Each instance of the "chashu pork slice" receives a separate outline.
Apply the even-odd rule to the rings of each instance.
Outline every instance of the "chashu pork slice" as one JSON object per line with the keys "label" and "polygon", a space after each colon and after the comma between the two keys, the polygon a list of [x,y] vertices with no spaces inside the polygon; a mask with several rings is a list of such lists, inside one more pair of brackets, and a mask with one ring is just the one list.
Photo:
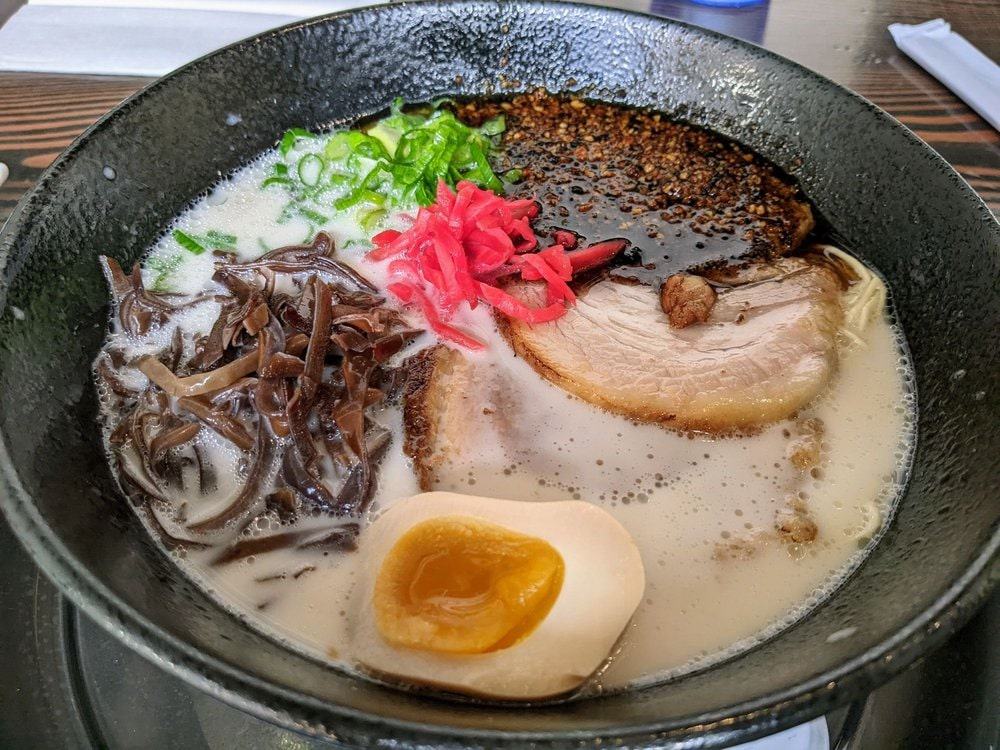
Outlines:
{"label": "chashu pork slice", "polygon": [[452,450],[457,450],[471,426],[469,415],[474,414],[476,405],[472,364],[459,352],[440,344],[423,350],[409,359],[406,364],[406,379],[403,390],[404,453],[412,459],[421,489],[430,490],[434,487],[438,471]]}
{"label": "chashu pork slice", "polygon": [[[840,280],[832,270],[800,258],[785,258],[713,274],[717,298],[706,321],[679,329],[671,327],[654,288],[607,279],[590,286],[564,316],[553,322],[534,326],[513,320],[502,321],[501,328],[510,345],[543,377],[590,403],[639,421],[660,422],[675,428],[725,433],[749,429],[787,417],[810,402],[824,388],[837,364],[837,333],[842,319]],[[517,281],[506,289],[533,307],[545,304],[543,285]]]}
{"label": "chashu pork slice", "polygon": [[455,477],[451,460],[466,455],[473,445],[477,451],[498,449],[500,453],[478,454],[478,463],[485,465],[502,459],[505,445],[520,444],[532,438],[524,430],[519,415],[523,406],[509,377],[492,363],[467,356],[460,351],[438,344],[423,350],[409,359],[405,366],[406,377],[403,388],[404,453],[411,458],[422,490],[440,489],[439,483]]}

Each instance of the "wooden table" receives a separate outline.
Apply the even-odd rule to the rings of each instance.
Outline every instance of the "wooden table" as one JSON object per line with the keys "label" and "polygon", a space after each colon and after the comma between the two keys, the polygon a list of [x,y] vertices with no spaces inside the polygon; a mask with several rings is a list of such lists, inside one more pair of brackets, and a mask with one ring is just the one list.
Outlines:
{"label": "wooden table", "polygon": [[[633,0],[614,4],[640,10],[652,10],[742,35],[807,66],[862,94],[902,121],[954,165],[999,216],[1000,212],[1000,135],[956,97],[897,50],[885,28],[890,22],[919,22],[941,16],[992,59],[1000,59],[1000,2],[993,0],[775,0],[747,10],[712,10],[680,0]],[[150,81],[144,78],[0,73],[0,160],[10,167],[10,178],[0,189],[0,222],[8,215],[22,194],[34,184],[42,170],[82,131],[106,111]]]}

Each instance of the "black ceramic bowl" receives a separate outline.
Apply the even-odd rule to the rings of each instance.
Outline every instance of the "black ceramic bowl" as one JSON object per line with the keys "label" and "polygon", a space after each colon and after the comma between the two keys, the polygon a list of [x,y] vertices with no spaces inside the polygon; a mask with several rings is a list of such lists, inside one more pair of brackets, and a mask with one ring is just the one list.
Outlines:
{"label": "black ceramic bowl", "polygon": [[[653,744],[690,739],[701,748],[749,738],[820,714],[878,685],[948,636],[966,619],[997,576],[1000,333],[1000,225],[958,175],[907,130],[871,104],[805,69],[748,44],[678,23],[576,4],[475,2],[383,6],[291,26],[241,43],[192,64],[134,96],[84,135],[52,167],[13,214],[0,240],[0,419],[3,508],[15,530],[40,565],[83,610],[135,648],[200,687],[255,714],[348,743],[398,742],[490,747],[536,740],[540,745]],[[290,126],[314,126],[375,113],[400,94],[409,100],[497,92],[502,85],[517,91],[541,87],[657,109],[719,132],[757,150],[792,174],[846,243],[886,275],[913,354],[919,397],[919,436],[912,476],[895,518],[871,556],[828,602],[760,648],[700,673],[639,691],[544,707],[477,706],[406,694],[355,679],[295,654],[250,630],[199,591],[151,542],[112,481],[99,440],[90,364],[105,334],[108,296],[95,257],[106,252],[129,264],[139,257],[172,218],[214,181],[245,163]],[[855,635],[830,643],[829,636],[848,627]]]}

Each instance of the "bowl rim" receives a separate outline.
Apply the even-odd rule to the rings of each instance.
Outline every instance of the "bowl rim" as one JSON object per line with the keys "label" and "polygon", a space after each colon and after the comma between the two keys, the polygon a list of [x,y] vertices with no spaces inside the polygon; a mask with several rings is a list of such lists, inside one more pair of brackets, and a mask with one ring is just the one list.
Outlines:
{"label": "bowl rim", "polygon": [[[698,730],[700,748],[722,747],[776,732],[816,717],[846,703],[898,674],[964,624],[1000,578],[1000,526],[964,571],[929,607],[891,636],[845,662],[810,679],[724,709],[656,722],[639,723],[611,729],[514,731],[466,728],[392,718],[331,703],[262,679],[199,650],[146,619],[89,572],[76,566],[74,557],[41,517],[29,493],[23,488],[4,441],[0,435],[0,506],[17,537],[44,573],[92,620],[144,657],[205,692],[256,717],[317,737],[335,736],[345,742],[392,730],[399,741],[458,743],[487,742],[493,747],[526,742],[549,744],[610,741],[646,745],[680,738]],[[42,174],[31,190],[21,199],[0,230],[0,269],[10,261],[10,249],[32,208],[45,202],[41,196],[93,133],[140,105],[146,97],[217,55],[230,54],[273,37],[288,35],[344,17],[366,14],[405,13],[427,7],[476,6],[497,9],[509,4],[534,9],[567,9],[586,14],[625,19],[637,17],[749,49],[823,85],[824,89],[862,102],[877,117],[935,160],[938,167],[958,178],[956,185],[997,228],[1000,224],[985,203],[954,168],[908,128],[872,102],[823,75],[759,45],[680,20],[637,11],[559,0],[413,0],[358,7],[295,22],[256,34],[202,56],[145,85],[102,116],[75,139]],[[337,724],[329,726],[296,715],[295,706],[329,717]],[[7,283],[0,282],[0,313],[6,307]]]}

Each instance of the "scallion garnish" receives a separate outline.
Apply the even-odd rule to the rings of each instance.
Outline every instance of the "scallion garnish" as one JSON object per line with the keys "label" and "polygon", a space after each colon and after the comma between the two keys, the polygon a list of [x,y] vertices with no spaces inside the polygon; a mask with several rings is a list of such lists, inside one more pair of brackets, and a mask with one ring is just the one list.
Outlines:
{"label": "scallion garnish", "polygon": [[308,153],[301,158],[298,163],[297,172],[300,181],[306,186],[313,187],[317,185],[322,174],[325,164],[323,158],[316,154]]}
{"label": "scallion garnish", "polygon": [[516,183],[521,181],[524,176],[523,170],[519,168],[513,168],[504,173],[503,178],[506,183]]}
{"label": "scallion garnish", "polygon": [[151,257],[147,262],[147,268],[157,273],[149,289],[155,292],[160,292],[169,291],[166,282],[170,275],[179,267],[183,260],[182,255],[177,254],[167,257],[159,256]]}
{"label": "scallion garnish", "polygon": [[355,247],[371,248],[371,244],[368,240],[356,238],[351,238],[344,241],[341,246],[346,249],[348,248]]}
{"label": "scallion garnish", "polygon": [[175,229],[172,233],[173,238],[181,247],[195,255],[202,255],[207,249],[193,237],[179,229]]}
{"label": "scallion garnish", "polygon": [[291,129],[285,133],[279,146],[280,160],[262,183],[261,188],[279,187],[288,192],[291,201],[278,218],[280,224],[297,214],[320,226],[330,220],[325,214],[357,211],[356,219],[375,226],[389,209],[431,204],[435,198],[438,182],[442,180],[452,186],[464,180],[498,193],[503,193],[503,183],[493,171],[488,158],[495,141],[506,129],[505,117],[500,115],[475,128],[462,123],[451,110],[440,108],[451,100],[439,100],[423,110],[406,112],[400,98],[391,105],[390,114],[363,130],[349,130],[320,137],[304,129]]}
{"label": "scallion garnish", "polygon": [[203,235],[197,238],[214,249],[234,249],[237,242],[237,236],[230,234],[222,233],[216,230],[209,230]]}
{"label": "scallion garnish", "polygon": [[299,214],[311,222],[321,226],[327,223],[330,219],[326,216],[307,207],[299,206],[297,208]]}
{"label": "scallion garnish", "polygon": [[504,114],[501,114],[487,121],[479,128],[479,132],[487,136],[492,137],[502,135],[506,130],[506,119]]}
{"label": "scallion garnish", "polygon": [[284,158],[293,149],[300,140],[307,139],[313,139],[317,137],[316,134],[301,128],[292,128],[285,132],[279,144],[279,152]]}
{"label": "scallion garnish", "polygon": [[385,209],[375,208],[359,214],[358,222],[361,227],[365,232],[369,233],[389,214]]}
{"label": "scallion garnish", "polygon": [[273,185],[292,186],[293,184],[292,180],[286,177],[270,176],[261,183],[261,187],[264,188]]}

